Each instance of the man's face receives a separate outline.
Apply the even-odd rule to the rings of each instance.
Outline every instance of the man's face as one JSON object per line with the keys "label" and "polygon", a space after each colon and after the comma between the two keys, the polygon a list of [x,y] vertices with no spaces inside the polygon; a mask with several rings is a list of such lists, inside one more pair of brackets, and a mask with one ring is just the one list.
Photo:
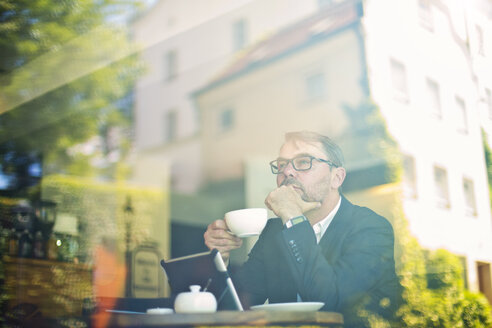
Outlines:
{"label": "man's face", "polygon": [[[332,175],[331,166],[325,163],[313,159],[311,169],[306,171],[296,171],[290,162],[286,167],[283,172],[277,175],[277,186],[286,185],[292,185],[304,201],[312,202],[314,201],[321,202],[328,196],[331,191],[331,185]],[[281,148],[279,154],[279,158],[286,159],[292,159],[300,155],[308,155],[323,159],[328,160],[327,156],[321,149],[321,144],[317,143],[307,143],[300,141],[287,141]]]}

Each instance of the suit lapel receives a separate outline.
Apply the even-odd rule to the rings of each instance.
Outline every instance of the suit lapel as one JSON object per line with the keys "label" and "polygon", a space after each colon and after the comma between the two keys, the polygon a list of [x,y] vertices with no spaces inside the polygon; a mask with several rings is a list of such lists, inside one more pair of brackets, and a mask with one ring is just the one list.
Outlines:
{"label": "suit lapel", "polygon": [[345,218],[349,217],[352,210],[352,204],[341,194],[341,202],[340,207],[332,221],[328,227],[325,233],[322,237],[319,244],[322,249],[323,249],[323,253],[326,253],[326,250],[331,249],[333,244],[337,244],[340,236],[340,232],[344,226],[344,222]]}

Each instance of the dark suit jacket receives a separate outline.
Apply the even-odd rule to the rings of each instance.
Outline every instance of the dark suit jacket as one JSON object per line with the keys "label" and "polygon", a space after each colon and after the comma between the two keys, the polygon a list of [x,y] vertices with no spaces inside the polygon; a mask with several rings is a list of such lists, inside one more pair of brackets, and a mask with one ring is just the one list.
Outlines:
{"label": "dark suit jacket", "polygon": [[267,298],[270,303],[296,302],[298,293],[303,301],[317,301],[326,303],[322,310],[343,313],[347,327],[355,327],[364,326],[357,311],[363,308],[386,318],[391,318],[399,305],[401,294],[401,287],[395,272],[394,253],[394,233],[391,225],[386,219],[367,208],[354,205],[342,196],[340,208],[318,244],[312,228],[308,221],[295,225],[287,230],[280,219],[270,219],[250,253],[248,259],[233,277],[243,303],[246,308],[252,305],[264,303]]}

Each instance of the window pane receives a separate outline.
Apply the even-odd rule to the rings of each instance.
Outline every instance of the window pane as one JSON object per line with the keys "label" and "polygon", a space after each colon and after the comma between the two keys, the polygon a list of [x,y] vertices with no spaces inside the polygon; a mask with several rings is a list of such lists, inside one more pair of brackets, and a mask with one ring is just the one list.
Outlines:
{"label": "window pane", "polygon": [[450,207],[450,203],[447,172],[444,168],[434,167],[434,179],[436,191],[436,199],[438,207]]}
{"label": "window pane", "polygon": [[392,59],[391,62],[391,78],[393,87],[395,91],[395,95],[399,98],[403,97],[402,101],[403,100],[408,100],[408,92],[407,83],[406,70],[404,65],[400,62]]}
{"label": "window pane", "polygon": [[462,133],[467,133],[468,131],[468,124],[467,120],[468,120],[467,116],[466,107],[465,103],[463,99],[457,96],[455,99],[456,107],[457,126],[457,130]]}
{"label": "window pane", "polygon": [[320,9],[329,5],[333,3],[333,0],[318,0],[318,6]]}
{"label": "window pane", "polygon": [[173,50],[168,52],[165,56],[164,61],[164,80],[167,81],[173,80],[177,75],[177,55],[176,51]]}
{"label": "window pane", "polygon": [[316,73],[307,77],[305,82],[306,84],[306,97],[308,101],[319,100],[324,98],[325,92],[325,78],[323,73]]}
{"label": "window pane", "polygon": [[440,94],[439,85],[434,81],[430,79],[427,79],[427,83],[426,84],[427,88],[428,102],[429,108],[430,106],[431,115],[440,118],[442,117],[441,109]]}
{"label": "window pane", "polygon": [[225,109],[220,113],[219,124],[221,133],[229,130],[233,128],[234,124],[234,111],[231,109]]}
{"label": "window pane", "polygon": [[419,17],[421,26],[422,26],[430,31],[434,30],[433,29],[433,19],[431,10],[430,1],[428,0],[419,0],[419,9],[418,7],[419,13]]}
{"label": "window pane", "polygon": [[491,120],[492,118],[492,93],[490,89],[485,89],[486,105],[487,105],[488,115]]}
{"label": "window pane", "polygon": [[464,178],[463,181],[463,189],[465,200],[465,211],[466,215],[472,216],[476,216],[477,214],[476,201],[475,197],[474,184],[472,180]]}
{"label": "window pane", "polygon": [[244,19],[240,19],[233,24],[233,49],[236,51],[241,49],[246,45],[247,41],[246,21]]}
{"label": "window pane", "polygon": [[164,142],[168,142],[172,141],[176,139],[177,115],[176,110],[172,110],[165,114],[164,119]]}
{"label": "window pane", "polygon": [[483,57],[484,53],[484,46],[483,33],[482,28],[478,25],[475,26],[478,46],[478,54],[482,55]]}
{"label": "window pane", "polygon": [[403,179],[404,191],[405,195],[409,197],[416,198],[417,196],[416,168],[415,160],[412,156],[404,155],[403,158]]}

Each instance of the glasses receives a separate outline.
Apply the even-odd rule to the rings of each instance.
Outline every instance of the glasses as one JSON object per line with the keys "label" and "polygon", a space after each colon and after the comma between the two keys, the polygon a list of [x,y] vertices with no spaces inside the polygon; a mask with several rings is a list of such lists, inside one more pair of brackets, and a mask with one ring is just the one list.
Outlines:
{"label": "glasses", "polygon": [[292,167],[297,171],[306,171],[312,169],[312,161],[315,160],[322,162],[334,167],[339,167],[331,161],[307,155],[302,155],[304,156],[299,156],[292,159],[279,159],[271,161],[270,164],[271,170],[273,174],[279,174],[283,172],[288,165],[290,161],[292,163]]}

